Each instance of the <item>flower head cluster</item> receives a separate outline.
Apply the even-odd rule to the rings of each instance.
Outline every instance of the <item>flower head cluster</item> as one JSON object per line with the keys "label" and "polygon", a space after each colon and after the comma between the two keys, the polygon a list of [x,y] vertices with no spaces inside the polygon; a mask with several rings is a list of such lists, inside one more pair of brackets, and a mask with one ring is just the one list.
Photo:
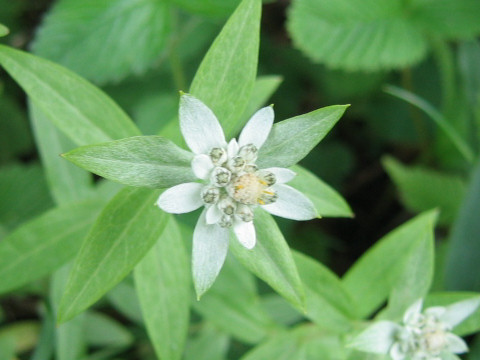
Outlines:
{"label": "flower head cluster", "polygon": [[467,352],[468,348],[463,339],[451,332],[453,328],[473,313],[478,307],[480,303],[479,297],[455,303],[446,307],[437,306],[428,308],[422,311],[423,300],[419,300],[409,307],[405,313],[401,324],[388,321],[381,321],[372,325],[355,338],[351,346],[363,351],[388,354],[394,360],[410,359],[415,360],[441,360],[443,355],[459,354]]}

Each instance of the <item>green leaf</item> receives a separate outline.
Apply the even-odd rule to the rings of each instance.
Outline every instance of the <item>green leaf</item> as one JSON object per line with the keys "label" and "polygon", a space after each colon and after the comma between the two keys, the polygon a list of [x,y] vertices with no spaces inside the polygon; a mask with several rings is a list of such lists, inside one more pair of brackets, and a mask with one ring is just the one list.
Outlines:
{"label": "green leaf", "polygon": [[326,107],[274,124],[271,132],[265,143],[260,149],[257,164],[260,168],[271,167],[289,167],[294,165],[306,156],[326,135],[344,113],[348,105],[336,105]]}
{"label": "green leaf", "polygon": [[31,281],[46,275],[58,268],[73,257],[79,249],[81,242],[98,214],[101,207],[101,203],[89,201],[60,207],[51,210],[18,228],[0,242],[0,279],[0,293],[4,293],[22,286]]}
{"label": "green leaf", "polygon": [[189,261],[182,240],[179,228],[174,218],[169,214],[165,229],[156,243],[143,259],[137,266],[134,271],[136,287],[148,333],[158,358],[162,359],[177,360],[181,359],[187,335],[189,323],[190,291],[191,282]]}
{"label": "green leaf", "polygon": [[185,360],[225,360],[229,344],[229,337],[221,333],[210,326],[206,326],[204,325],[198,334],[192,338],[190,336],[185,353]]}
{"label": "green leaf", "polygon": [[157,136],[138,136],[106,143],[84,146],[62,155],[68,160],[83,168],[108,179],[130,186],[139,186],[155,188],[166,188],[181,183],[193,181],[197,179],[192,172],[190,163],[193,156],[190,152],[183,150],[167,139]]}
{"label": "green leaf", "polygon": [[261,304],[263,308],[272,319],[278,324],[289,326],[299,322],[303,319],[303,315],[281,296],[275,293],[268,293],[261,296]]}
{"label": "green leaf", "polygon": [[352,211],[347,203],[339,193],[338,193],[314,174],[301,166],[295,166],[290,169],[297,173],[293,180],[289,182],[289,184],[307,196],[313,203],[318,214],[323,217],[353,217]]}
{"label": "green leaf", "polygon": [[240,2],[240,0],[200,0],[202,1],[194,0],[172,0],[172,2],[185,10],[195,14],[200,14],[215,17],[225,17],[229,15],[235,8]]}
{"label": "green leaf", "polygon": [[110,291],[109,291],[107,295],[108,299],[115,309],[117,310],[125,316],[138,324],[142,324],[143,326],[144,321],[141,310],[139,301],[136,290],[133,285],[129,278],[127,278],[120,283]]}
{"label": "green leaf", "polygon": [[480,223],[477,215],[480,211],[480,162],[478,162],[472,174],[469,186],[467,192],[460,209],[457,220],[455,222],[451,231],[450,246],[446,261],[446,273],[445,278],[446,288],[450,290],[471,290],[480,291],[480,280],[478,276],[478,254],[480,254]]}
{"label": "green leaf", "polygon": [[0,37],[3,37],[8,35],[10,31],[9,30],[6,26],[0,23]]}
{"label": "green leaf", "polygon": [[436,207],[440,209],[439,223],[444,224],[451,224],[455,219],[461,203],[466,191],[465,183],[461,177],[441,173],[419,166],[406,167],[392,157],[385,157],[382,162],[387,172],[394,182],[400,193],[401,200],[408,209],[417,212],[424,211]]}
{"label": "green leaf", "polygon": [[223,128],[227,138],[232,136],[238,120],[243,113],[250,99],[256,76],[258,58],[261,0],[243,0],[227,22],[205,56],[194,78],[189,92],[204,102],[217,116]]}
{"label": "green leaf", "polygon": [[32,350],[38,342],[39,338],[40,328],[40,324],[36,321],[26,320],[28,321],[17,321],[8,325],[4,326],[0,329],[0,342],[8,341],[9,340],[13,340],[15,350],[15,354],[26,352]]}
{"label": "green leaf", "polygon": [[235,238],[230,242],[230,246],[237,259],[246,267],[257,276],[268,284],[276,291],[296,307],[302,310],[304,309],[304,290],[290,250],[280,230],[271,215],[260,209],[255,214],[255,219],[254,221],[257,239],[255,247],[251,250],[245,249]]}
{"label": "green leaf", "polygon": [[99,83],[118,81],[132,73],[137,74],[143,73],[155,63],[167,44],[167,40],[171,30],[172,19],[169,2],[152,0],[62,0],[57,2],[45,18],[37,33],[33,48],[35,53],[62,65],[87,78]]}
{"label": "green leaf", "polygon": [[77,75],[62,67],[43,59],[0,44],[0,64],[19,84],[33,101],[54,124],[66,134],[78,145],[85,145],[138,135],[141,133],[123,111],[107,96],[101,91]]}
{"label": "green leaf", "polygon": [[243,342],[253,344],[257,343],[267,336],[271,330],[275,329],[273,322],[267,315],[261,306],[257,292],[254,277],[232,257],[229,256],[213,286],[202,297],[200,301],[195,301],[193,304],[194,309],[213,324],[227,333]]}
{"label": "green leaf", "polygon": [[427,40],[415,23],[408,18],[408,10],[401,0],[393,0],[386,2],[382,0],[370,0],[359,2],[348,0],[295,0],[289,13],[288,26],[289,32],[296,46],[312,59],[317,62],[321,62],[332,68],[339,68],[351,71],[360,70],[368,71],[404,67],[417,62],[425,56],[427,49]]}
{"label": "green leaf", "polygon": [[411,261],[417,260],[415,253],[418,249],[420,243],[432,241],[434,224],[437,216],[434,210],[420,215],[395,229],[381,239],[360,258],[347,272],[342,281],[345,288],[356,301],[357,316],[362,317],[368,316],[383,303],[392,290],[402,281],[402,274],[407,270],[404,266],[409,266]]}
{"label": "green leaf", "polygon": [[39,108],[30,103],[30,116],[32,125],[35,135],[37,145],[46,174],[50,189],[52,195],[58,205],[70,203],[87,199],[92,186],[92,176],[85,171],[65,161],[57,155],[74,147],[73,143],[52,124],[44,115]]}
{"label": "green leaf", "polygon": [[126,276],[148,251],[161,234],[165,226],[165,214],[154,205],[159,195],[158,191],[141,188],[125,188],[116,195],[104,209],[82,246],[76,259],[60,305],[58,317],[60,322],[65,322],[84,310],[100,298]]}
{"label": "green leaf", "polygon": [[[460,301],[470,299],[476,297],[480,295],[479,293],[469,292],[437,292],[428,295],[425,300],[424,304],[424,308],[435,306],[447,306]],[[471,315],[453,329],[454,333],[460,336],[466,336],[480,331],[480,308],[476,308],[478,309]]]}
{"label": "green leaf", "polygon": [[85,332],[87,341],[90,346],[113,347],[128,347],[133,341],[133,336],[124,326],[111,318],[101,313],[89,311],[85,313]]}
{"label": "green leaf", "polygon": [[306,309],[306,316],[312,320],[317,326],[330,332],[338,332],[342,333],[351,330],[353,316],[354,302],[343,286],[339,278],[327,268],[318,262],[311,258],[298,252],[294,252],[294,258],[303,284],[305,289]]}

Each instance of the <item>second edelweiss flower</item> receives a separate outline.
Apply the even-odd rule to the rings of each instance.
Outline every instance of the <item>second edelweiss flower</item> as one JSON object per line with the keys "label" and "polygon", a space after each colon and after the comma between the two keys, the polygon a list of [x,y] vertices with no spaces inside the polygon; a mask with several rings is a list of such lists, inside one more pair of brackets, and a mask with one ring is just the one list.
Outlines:
{"label": "second edelweiss flower", "polygon": [[223,131],[216,117],[208,107],[192,95],[182,93],[179,113],[181,130],[187,144],[195,155],[191,163],[194,174],[204,182],[185,183],[173,187],[164,192],[158,200],[158,206],[166,212],[175,213],[184,213],[192,211],[202,206],[205,208],[197,223],[193,240],[204,234],[210,237],[214,235],[208,231],[209,226],[219,227],[214,233],[227,243],[231,226],[240,244],[251,250],[255,245],[256,237],[253,222],[255,208],[259,206],[272,214],[297,220],[314,219],[317,215],[312,202],[301,193],[285,183],[294,178],[295,173],[289,169],[276,167],[264,169],[258,169],[256,162],[259,150],[267,138],[273,125],[274,113],[271,106],[263,108],[256,112],[248,122],[237,140],[233,139],[227,144]]}

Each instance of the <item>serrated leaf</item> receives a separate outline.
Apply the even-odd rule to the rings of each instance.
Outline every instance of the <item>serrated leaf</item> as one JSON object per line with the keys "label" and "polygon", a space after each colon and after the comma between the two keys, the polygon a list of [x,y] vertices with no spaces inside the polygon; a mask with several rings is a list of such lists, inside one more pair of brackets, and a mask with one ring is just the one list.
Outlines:
{"label": "serrated leaf", "polygon": [[190,93],[204,102],[217,115],[227,137],[232,137],[237,121],[245,109],[249,101],[256,77],[258,57],[261,4],[261,0],[243,0],[227,22],[205,56],[194,78],[190,89]]}
{"label": "serrated leaf", "polygon": [[0,242],[0,279],[0,293],[4,293],[24,285],[31,281],[46,275],[58,268],[73,257],[80,247],[81,242],[86,235],[90,227],[93,223],[101,208],[101,203],[91,201],[59,207],[51,210],[18,228]]}
{"label": "serrated leaf", "polygon": [[295,44],[311,58],[315,61],[321,62],[332,68],[339,68],[351,71],[360,70],[369,71],[404,67],[420,61],[425,55],[427,51],[427,40],[423,33],[409,16],[409,11],[402,1],[398,0],[385,1],[381,0],[370,0],[359,2],[348,0],[295,0],[289,13],[288,28]]}
{"label": "serrated leaf", "polygon": [[156,243],[140,263],[136,267],[134,272],[137,291],[148,333],[157,355],[159,359],[177,360],[181,359],[183,352],[188,330],[190,301],[191,296],[190,291],[191,286],[189,261],[182,240],[179,228],[173,216],[168,216],[167,224],[162,234]]}
{"label": "serrated leaf", "polygon": [[41,58],[0,44],[0,64],[20,85],[35,104],[42,110],[46,117],[73,140],[78,145],[84,145],[139,135],[139,131],[124,112],[107,96],[100,90],[77,75],[62,67]]}
{"label": "serrated leaf", "polygon": [[200,301],[195,301],[193,304],[194,309],[213,324],[227,333],[243,342],[254,344],[259,342],[268,335],[269,331],[276,327],[260,305],[255,283],[254,277],[232,257],[228,257],[220,273],[213,286],[205,294]]}
{"label": "serrated leaf", "polygon": [[260,209],[255,214],[255,219],[254,221],[257,239],[255,247],[251,250],[245,249],[235,238],[230,243],[230,247],[238,260],[253,273],[268,284],[276,291],[296,307],[302,310],[304,309],[304,293],[301,281],[289,248],[280,230],[271,215]]}
{"label": "serrated leaf", "polygon": [[154,205],[160,192],[142,188],[125,188],[118,193],[103,210],[97,221],[82,245],[73,267],[60,305],[58,317],[60,322],[65,322],[90,306],[126,276],[142,258],[160,236],[165,226],[165,214]]}
{"label": "serrated leaf", "polygon": [[171,32],[172,20],[170,6],[167,1],[147,0],[59,0],[46,16],[44,22],[39,28],[33,47],[35,53],[62,65],[85,77],[98,83],[103,83],[120,80],[131,74],[141,74],[153,65],[167,45],[167,39]]}
{"label": "serrated leaf", "polygon": [[404,270],[403,266],[408,266],[410,257],[415,255],[418,243],[431,241],[435,221],[437,214],[434,210],[419,215],[406,223],[395,229],[381,239],[371,248],[351,267],[342,280],[344,287],[356,301],[356,312],[359,317],[364,317],[370,314],[382,304],[401,279]]}
{"label": "serrated leaf", "polygon": [[290,169],[297,173],[293,180],[289,182],[289,184],[307,196],[313,203],[318,214],[323,217],[353,217],[353,213],[345,199],[338,193],[314,174],[301,166],[294,166]]}
{"label": "serrated leaf", "polygon": [[169,140],[159,136],[141,136],[128,138],[106,143],[84,146],[62,155],[68,160],[83,168],[108,179],[130,186],[140,186],[154,188],[164,188],[179,184],[196,180],[191,168],[192,153],[181,149]]}
{"label": "serrated leaf", "polygon": [[405,166],[391,157],[385,157],[382,162],[389,175],[395,183],[399,190],[401,198],[405,206],[409,209],[418,212],[427,210],[436,207],[440,209],[439,223],[443,224],[451,224],[454,220],[466,191],[466,187],[462,177],[440,173],[420,166],[410,167]]}
{"label": "serrated leaf", "polygon": [[311,258],[295,251],[293,255],[303,284],[305,289],[306,309],[306,316],[312,320],[319,327],[327,330],[330,332],[348,332],[352,327],[354,302],[343,286],[340,280],[335,274],[318,262]]}
{"label": "serrated leaf", "polygon": [[276,123],[272,128],[271,132],[265,143],[260,149],[257,164],[260,168],[273,167],[289,167],[294,165],[302,159],[322,140],[343,114],[348,106],[344,105],[335,105],[326,107]]}

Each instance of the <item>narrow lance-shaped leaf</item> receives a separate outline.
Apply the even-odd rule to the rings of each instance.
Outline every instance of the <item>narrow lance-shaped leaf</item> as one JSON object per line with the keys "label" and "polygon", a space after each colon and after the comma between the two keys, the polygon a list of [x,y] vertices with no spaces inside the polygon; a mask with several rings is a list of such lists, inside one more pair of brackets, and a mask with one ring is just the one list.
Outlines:
{"label": "narrow lance-shaped leaf", "polygon": [[182,240],[179,228],[174,218],[169,215],[165,229],[153,247],[136,267],[134,272],[137,291],[149,336],[159,359],[177,360],[181,359],[188,331],[190,299],[190,273],[189,261]]}
{"label": "narrow lance-shaped leaf", "polygon": [[163,188],[187,182],[195,181],[196,179],[191,169],[190,163],[193,155],[177,146],[169,140],[159,136],[141,136],[128,138],[106,143],[85,146],[73,150],[63,155],[66,159],[87,170],[111,180],[130,186],[138,186],[154,188]]}
{"label": "narrow lance-shaped leaf", "polygon": [[260,150],[257,164],[260,168],[271,167],[288,167],[296,164],[308,154],[325,136],[341,117],[349,105],[335,105],[333,106],[325,107],[275,124],[267,140]]}
{"label": "narrow lance-shaped leaf", "polygon": [[261,4],[261,0],[243,0],[225,25],[205,56],[195,76],[190,89],[190,93],[202,100],[216,115],[221,123],[227,138],[233,135],[236,123],[248,104],[256,77],[258,57]]}
{"label": "narrow lance-shaped leaf", "polygon": [[65,322],[91,305],[100,298],[127,275],[149,250],[161,234],[165,226],[165,214],[159,210],[154,204],[159,195],[159,191],[142,188],[125,188],[116,195],[104,209],[87,238],[84,242],[76,259],[60,304],[58,317],[60,322]]}
{"label": "narrow lance-shaped leaf", "polygon": [[260,209],[255,214],[255,227],[257,238],[257,243],[252,250],[245,249],[236,239],[230,242],[234,254],[238,260],[258,277],[266,282],[276,291],[296,307],[303,310],[304,308],[304,293],[302,284],[289,248],[280,230],[271,215]]}
{"label": "narrow lance-shaped leaf", "polygon": [[89,229],[93,223],[101,208],[102,203],[89,201],[82,203],[67,205],[53,209],[19,227],[0,242],[0,279],[0,293],[4,293],[22,286],[55,270],[74,257]]}
{"label": "narrow lance-shaped leaf", "polygon": [[33,101],[53,123],[73,140],[77,145],[85,145],[93,143],[98,143],[131,136],[140,135],[139,131],[126,114],[106,95],[100,90],[79,76],[60,66],[36,56],[5,46],[0,44],[0,64],[19,84]]}

